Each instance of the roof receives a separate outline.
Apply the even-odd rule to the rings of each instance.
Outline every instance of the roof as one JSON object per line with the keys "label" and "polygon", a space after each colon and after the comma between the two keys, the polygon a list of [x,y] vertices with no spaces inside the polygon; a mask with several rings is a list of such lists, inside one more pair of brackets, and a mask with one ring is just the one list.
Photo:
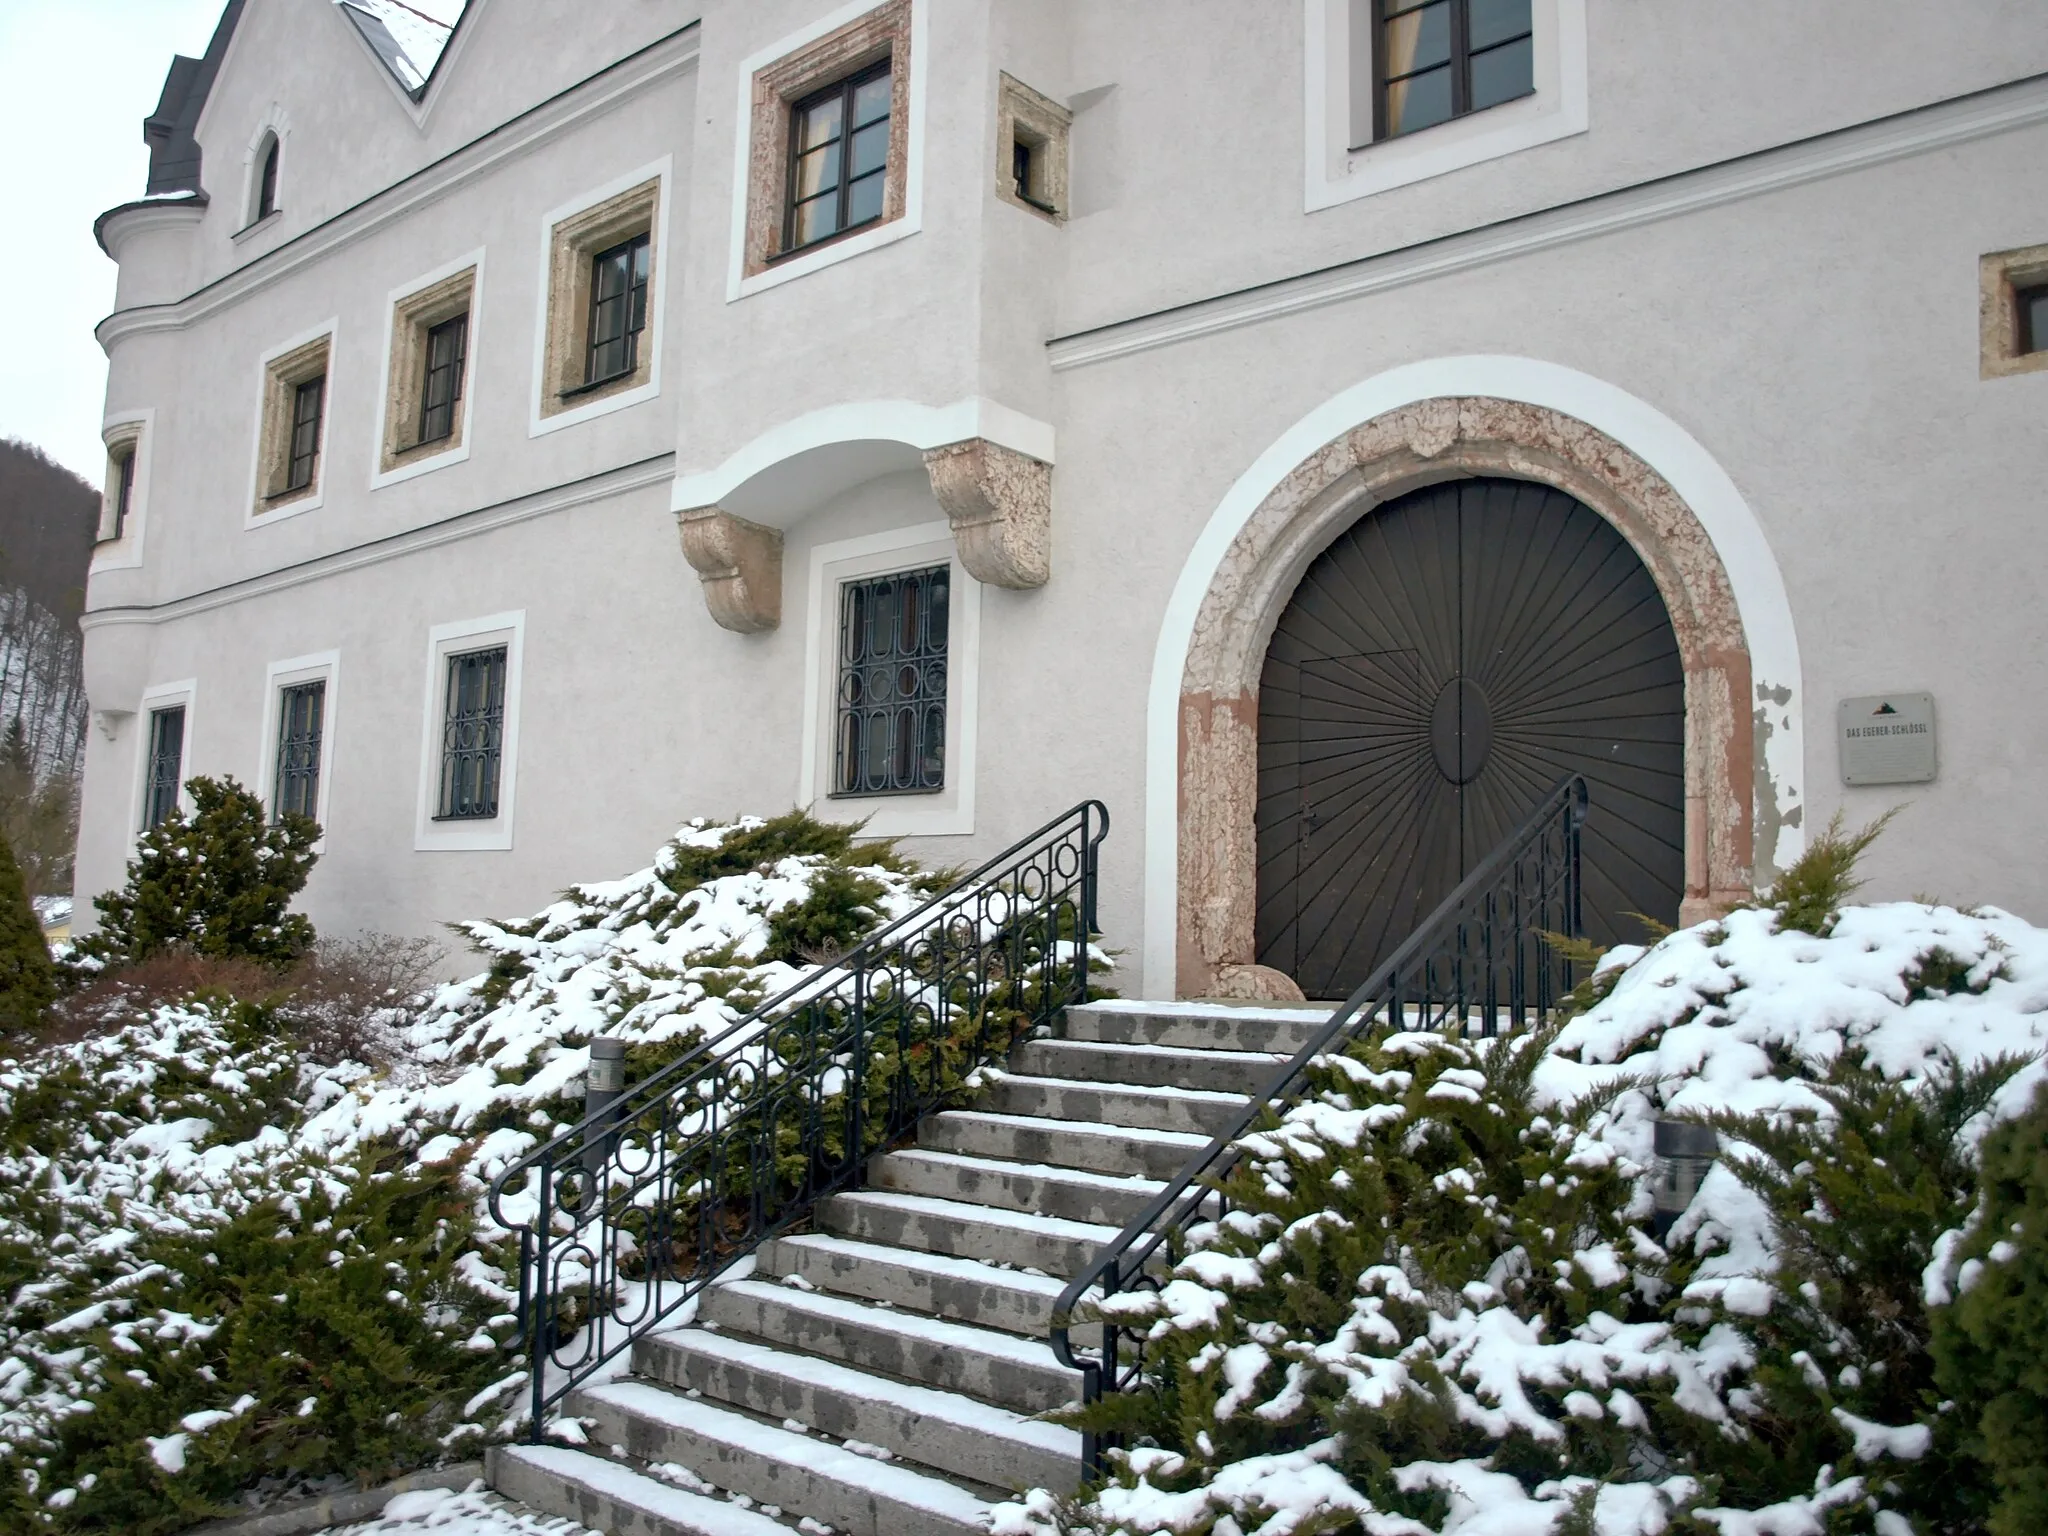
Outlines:
{"label": "roof", "polygon": [[[146,198],[182,193],[201,194],[202,155],[194,130],[244,8],[245,0],[227,0],[203,58],[174,55],[157,107],[144,121],[144,137],[151,153]],[[334,0],[402,86],[416,100],[422,95],[445,48],[467,7],[468,0],[415,0],[410,6],[398,0]]]}
{"label": "roof", "polygon": [[[433,8],[453,19],[446,20],[395,0],[334,0],[405,90],[417,99],[423,92],[465,6],[462,0],[441,0]],[[434,0],[421,0],[423,7]]]}

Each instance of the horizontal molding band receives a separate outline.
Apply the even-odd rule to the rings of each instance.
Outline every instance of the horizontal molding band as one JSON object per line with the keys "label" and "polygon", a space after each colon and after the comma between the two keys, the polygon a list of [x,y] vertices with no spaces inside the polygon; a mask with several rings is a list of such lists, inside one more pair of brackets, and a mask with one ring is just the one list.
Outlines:
{"label": "horizontal molding band", "polygon": [[698,27],[694,22],[511,119],[451,153],[176,302],[117,311],[101,321],[95,333],[105,352],[131,336],[183,329],[439,200],[497,167],[594,118],[693,65],[698,57]]}
{"label": "horizontal molding band", "polygon": [[[650,487],[665,486],[674,478],[675,458],[670,452],[540,492],[492,505],[277,570],[154,605],[112,606],[88,611],[79,619],[82,631],[113,625],[159,624],[266,596],[487,534],[511,526]],[[668,516],[665,497],[660,507],[665,522]]]}
{"label": "horizontal molding band", "polygon": [[2038,76],[1535,212],[1307,273],[1055,338],[1046,343],[1050,365],[1063,371],[1127,356],[1700,211],[2048,122],[2048,76]]}

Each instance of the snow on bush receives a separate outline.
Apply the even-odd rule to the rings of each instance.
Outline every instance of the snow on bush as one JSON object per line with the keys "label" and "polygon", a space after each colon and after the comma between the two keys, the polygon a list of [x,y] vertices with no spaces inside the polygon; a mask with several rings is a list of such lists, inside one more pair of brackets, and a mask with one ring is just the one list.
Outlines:
{"label": "snow on bush", "polygon": [[638,1073],[652,1070],[924,897],[933,882],[881,845],[854,846],[854,831],[792,815],[687,825],[649,867],[621,880],[577,886],[532,919],[460,925],[492,962],[487,973],[439,988],[419,1012],[386,1020],[378,1059],[317,1063],[296,1043],[290,1004],[204,995],[125,1008],[116,1001],[94,1034],[0,1063],[0,1524],[10,1529],[169,1531],[253,1490],[271,1493],[463,1455],[517,1426],[525,1371],[513,1353],[516,1247],[485,1206],[490,1181],[517,1156],[580,1119],[591,1038],[625,1037]]}
{"label": "snow on bush", "polygon": [[[1989,1127],[2023,1111],[2048,1072],[2048,933],[2004,913],[1898,903],[1839,909],[1800,932],[1781,910],[1748,910],[1606,956],[1577,1017],[1540,1034],[1495,1043],[1386,1031],[1319,1065],[1310,1094],[1241,1145],[1228,1214],[1202,1228],[1158,1291],[1125,1292],[1104,1305],[1109,1318],[1142,1336],[1152,1390],[1107,1400],[1082,1418],[1124,1437],[1109,1483],[1080,1504],[1036,1492],[998,1512],[1001,1536],[1050,1531],[1290,1536],[1355,1524],[1374,1536],[1714,1533],[1725,1536],[1981,1528],[1988,1492],[1969,1458],[1970,1415],[1936,1388],[1928,1353],[1928,1306],[1943,1301],[1975,1194],[1975,1150]],[[1713,1122],[1723,1155],[1662,1243],[1653,1234],[1653,1122],[1662,1115]]]}

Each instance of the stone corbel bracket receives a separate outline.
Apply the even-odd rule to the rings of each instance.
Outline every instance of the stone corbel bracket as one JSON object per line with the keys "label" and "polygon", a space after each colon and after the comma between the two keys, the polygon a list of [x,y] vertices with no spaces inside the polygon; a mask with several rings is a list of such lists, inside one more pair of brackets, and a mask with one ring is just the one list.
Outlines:
{"label": "stone corbel bracket", "polygon": [[684,509],[678,513],[682,550],[689,564],[699,573],[708,610],[717,625],[738,633],[756,633],[774,629],[781,621],[783,537],[781,530],[744,520],[714,505]]}
{"label": "stone corbel bracket", "polygon": [[962,565],[978,582],[1023,590],[1043,585],[1050,575],[1051,465],[985,438],[972,438],[924,450],[923,458],[934,496],[947,515]]}

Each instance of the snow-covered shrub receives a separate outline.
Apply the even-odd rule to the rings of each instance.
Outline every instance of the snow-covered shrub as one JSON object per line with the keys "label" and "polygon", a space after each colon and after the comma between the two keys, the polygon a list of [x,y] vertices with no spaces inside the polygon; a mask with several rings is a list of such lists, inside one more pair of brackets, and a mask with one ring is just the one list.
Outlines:
{"label": "snow-covered shrub", "polygon": [[74,946],[79,956],[106,963],[136,962],[167,948],[188,948],[204,956],[284,964],[305,953],[315,939],[310,920],[287,909],[312,870],[320,828],[310,818],[290,812],[271,822],[260,799],[231,778],[218,780],[199,775],[186,783],[195,808],[188,818],[181,806],[141,837],[123,889],[95,897],[101,926]]}
{"label": "snow-covered shrub", "polygon": [[[531,919],[460,925],[490,960],[485,973],[437,988],[418,1008],[375,1016],[374,999],[418,958],[384,942],[280,971],[172,952],[120,969],[72,998],[48,1045],[0,1066],[0,1529],[172,1531],[241,1492],[460,1457],[517,1426],[527,1402],[514,1333],[517,1242],[488,1212],[490,1181],[521,1155],[580,1118],[592,1038],[624,1037],[637,1078],[809,974],[811,964],[918,905],[941,877],[917,871],[885,845],[855,845],[854,831],[795,815],[686,826],[649,867],[622,879],[577,886]],[[909,1045],[951,1085],[966,1075],[947,1044],[966,1018],[1011,1017],[1048,979],[1032,971],[933,1017],[935,1028]],[[870,1089],[887,1092],[891,1071],[893,1045],[875,1051]],[[347,1015],[342,1029],[295,1017],[332,1003]],[[261,1001],[220,996],[223,982]]]}
{"label": "snow-covered shrub", "polygon": [[1933,1306],[1936,1376],[1974,1455],[1989,1469],[1996,1492],[1987,1523],[1994,1536],[2031,1536],[2048,1529],[2048,1313],[2048,1090],[2043,1090],[2024,1117],[1996,1127],[1984,1141],[1978,1206],[1927,1275],[1931,1302],[1953,1297],[1953,1304]]}
{"label": "snow-covered shrub", "polygon": [[[1386,1033],[1319,1067],[1309,1096],[1243,1143],[1227,1218],[1200,1231],[1161,1289],[1116,1297],[1113,1319],[1143,1334],[1155,1390],[1096,1410],[1097,1424],[1127,1433],[1115,1478],[1087,1503],[1064,1506],[1041,1493],[1003,1511],[1006,1532],[1061,1526],[1105,1533],[1308,1532],[1359,1523],[1372,1536],[1470,1532],[1754,1535],[1969,1530],[1987,1491],[1965,1471],[1966,1426],[1948,1423],[1928,1367],[1921,1271],[1965,1221],[1976,1197],[1978,1144],[1989,1127],[2020,1112],[2048,1071],[2048,934],[2004,913],[1902,903],[1833,909],[1802,932],[1772,908],[1745,911],[1609,955],[1584,1012],[1551,1032],[1496,1044]],[[1652,1236],[1653,1125],[1660,1116],[1717,1122],[1724,1150],[1689,1209],[1661,1243]]]}

